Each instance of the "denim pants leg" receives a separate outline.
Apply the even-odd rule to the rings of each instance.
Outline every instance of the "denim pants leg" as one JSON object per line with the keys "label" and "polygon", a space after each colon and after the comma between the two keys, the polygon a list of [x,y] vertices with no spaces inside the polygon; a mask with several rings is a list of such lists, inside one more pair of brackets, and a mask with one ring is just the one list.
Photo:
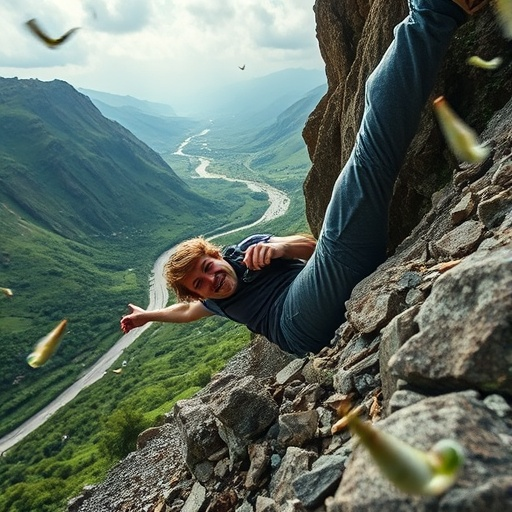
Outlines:
{"label": "denim pants leg", "polygon": [[379,64],[367,80],[365,92],[365,105],[363,117],[352,153],[335,184],[315,253],[291,286],[284,303],[281,328],[291,351],[299,355],[309,352],[316,352],[332,340],[336,330],[345,320],[345,303],[355,285],[372,272],[384,261],[388,235],[388,210],[395,181],[409,145],[418,128],[421,112],[431,92],[439,68],[455,30],[467,17],[452,0],[411,0],[409,4],[409,14],[394,30],[394,39]]}

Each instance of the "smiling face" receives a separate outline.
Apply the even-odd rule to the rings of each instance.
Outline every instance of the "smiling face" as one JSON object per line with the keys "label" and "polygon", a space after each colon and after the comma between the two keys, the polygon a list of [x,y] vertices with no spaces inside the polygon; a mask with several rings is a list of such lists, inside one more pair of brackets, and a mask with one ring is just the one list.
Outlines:
{"label": "smiling face", "polygon": [[224,259],[207,256],[201,256],[190,272],[181,280],[181,284],[185,286],[189,291],[203,299],[222,299],[227,298],[235,293],[238,283],[238,279],[234,270]]}

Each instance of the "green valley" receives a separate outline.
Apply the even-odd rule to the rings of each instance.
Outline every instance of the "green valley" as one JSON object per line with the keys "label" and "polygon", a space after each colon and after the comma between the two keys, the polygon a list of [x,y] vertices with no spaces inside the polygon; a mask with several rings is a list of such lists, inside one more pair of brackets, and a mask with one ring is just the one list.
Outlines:
{"label": "green valley", "polygon": [[[147,305],[148,277],[154,261],[161,253],[184,238],[217,230],[221,226],[237,227],[257,220],[267,208],[267,198],[238,183],[199,179],[193,174],[197,161],[175,154],[172,147],[158,155],[118,124],[103,118],[90,101],[63,82],[36,83],[37,92],[15,95],[16,85],[29,89],[33,83],[6,84],[0,79],[0,128],[11,127],[10,140],[0,142],[0,285],[13,289],[13,298],[0,297],[0,345],[4,356],[0,361],[0,435],[4,435],[58,395],[120,337],[118,322],[128,302]],[[84,486],[101,480],[110,466],[133,449],[137,433],[160,422],[176,401],[189,396],[205,385],[226,361],[251,341],[247,328],[214,316],[196,324],[153,325],[130,346],[102,379],[88,388],[0,458],[0,512],[64,511],[66,501]],[[307,230],[301,186],[310,164],[301,133],[306,117],[321,95],[319,91],[280,113],[265,130],[247,125],[245,133],[225,122],[213,123],[205,136],[193,138],[186,152],[211,159],[209,171],[239,178],[266,182],[287,193],[292,202],[286,216],[257,227],[258,231],[285,234]],[[68,330],[56,355],[42,368],[31,369],[24,360],[37,340],[64,318],[68,318]],[[252,228],[215,241],[221,244],[231,243],[256,230]],[[183,140],[194,133],[184,132]]]}

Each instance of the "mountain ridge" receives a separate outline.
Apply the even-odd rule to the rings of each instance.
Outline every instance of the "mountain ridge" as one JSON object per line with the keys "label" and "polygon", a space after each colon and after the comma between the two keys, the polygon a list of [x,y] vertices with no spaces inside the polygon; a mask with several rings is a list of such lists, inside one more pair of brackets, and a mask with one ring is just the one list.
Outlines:
{"label": "mountain ridge", "polygon": [[169,215],[169,221],[186,213],[191,214],[216,207],[191,191],[161,157],[117,122],[106,119],[87,97],[79,93],[70,85],[63,81],[42,82],[37,80],[0,79],[0,99],[3,107],[0,124],[3,135],[0,141],[0,200],[16,211],[64,236],[79,236],[81,232],[90,235],[109,235],[114,232],[149,226],[155,216]]}
{"label": "mountain ridge", "polygon": [[178,116],[170,105],[143,100],[129,96],[121,96],[109,93],[79,88],[78,91],[87,96],[106,118],[116,121],[133,133],[139,139],[144,142],[154,150],[160,153],[164,153],[177,146],[182,142],[184,135],[199,127],[201,123],[195,119]]}

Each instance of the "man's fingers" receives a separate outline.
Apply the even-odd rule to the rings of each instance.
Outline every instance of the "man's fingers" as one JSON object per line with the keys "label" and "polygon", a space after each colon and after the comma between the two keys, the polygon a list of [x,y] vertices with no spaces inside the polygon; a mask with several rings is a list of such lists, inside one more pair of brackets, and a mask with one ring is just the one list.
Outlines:
{"label": "man's fingers", "polygon": [[265,244],[262,243],[251,246],[247,250],[243,261],[249,269],[254,270],[259,270],[263,267],[270,264],[272,259],[272,247]]}

